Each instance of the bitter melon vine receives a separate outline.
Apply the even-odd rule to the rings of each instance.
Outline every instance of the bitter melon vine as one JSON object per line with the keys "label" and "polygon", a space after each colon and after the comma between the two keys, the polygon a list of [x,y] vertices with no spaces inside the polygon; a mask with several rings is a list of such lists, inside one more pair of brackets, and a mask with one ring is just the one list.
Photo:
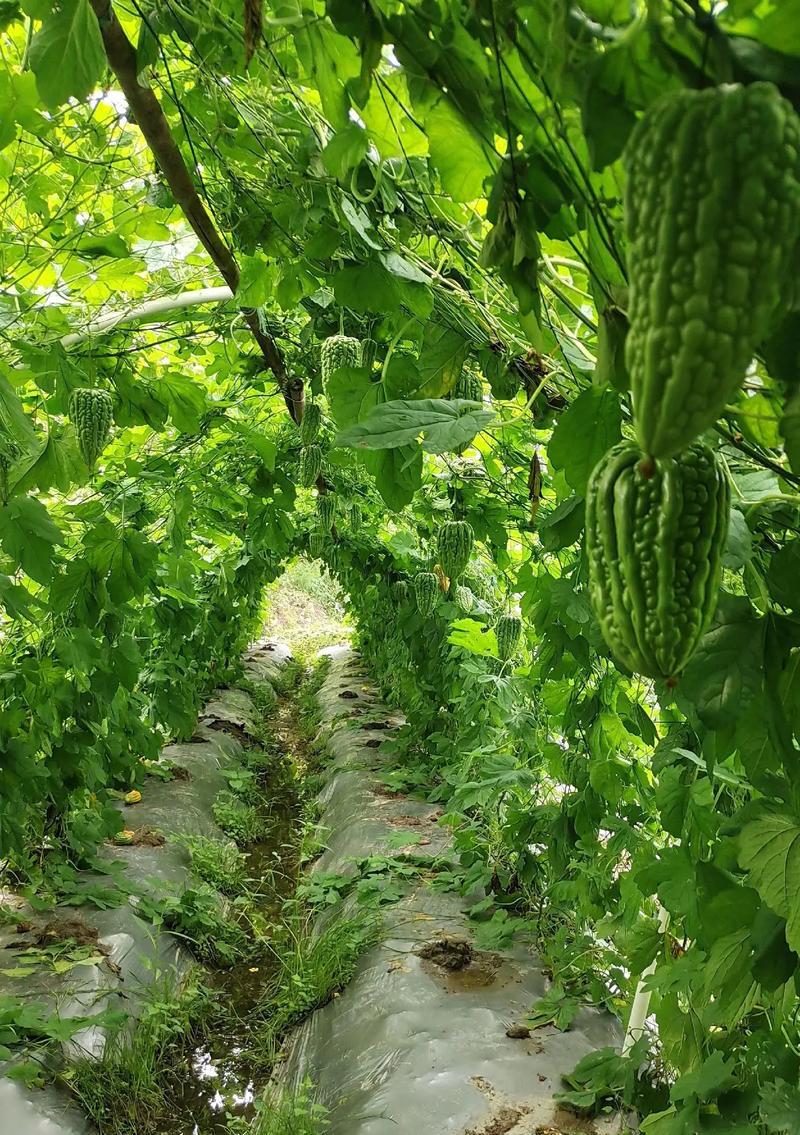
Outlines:
{"label": "bitter melon vine", "polygon": [[107,391],[95,388],[78,388],[71,393],[69,405],[69,416],[74,425],[80,451],[87,465],[92,469],[108,441],[113,415],[113,399]]}
{"label": "bitter melon vine", "polygon": [[679,458],[657,459],[651,476],[643,472],[643,456],[636,444],[624,442],[612,448],[591,474],[586,501],[586,543],[590,572],[590,597],[605,639],[618,661],[635,673],[675,681],[690,658],[710,622],[716,606],[730,510],[730,492],[725,474],[713,450],[701,443],[692,444]]}
{"label": "bitter melon vine", "polygon": [[657,457],[674,455],[712,424],[741,384],[750,361],[787,303],[800,233],[800,122],[793,108],[769,82],[672,93],[654,105],[639,122],[628,144],[625,206],[630,286],[630,327],[626,347],[639,443],[646,453]]}

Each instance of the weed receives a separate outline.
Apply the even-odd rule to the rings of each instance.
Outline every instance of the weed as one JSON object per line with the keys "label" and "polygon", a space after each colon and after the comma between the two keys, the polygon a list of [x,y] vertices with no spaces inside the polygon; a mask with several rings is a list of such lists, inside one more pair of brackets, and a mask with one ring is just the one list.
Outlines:
{"label": "weed", "polygon": [[202,985],[198,971],[191,971],[180,992],[175,992],[169,979],[164,977],[142,991],[144,1002],[141,1014],[133,1029],[119,1026],[110,1034],[101,1060],[81,1060],[65,1077],[70,1088],[102,1135],[155,1135],[169,1120],[172,1106],[169,1091],[172,1075],[182,1053],[195,1043],[203,1027],[210,1019],[214,1007],[210,992]]}
{"label": "weed", "polygon": [[204,882],[208,884],[224,895],[231,896],[241,895],[246,890],[246,856],[232,840],[221,840],[200,836],[183,835],[177,839],[189,852],[193,872]]}
{"label": "weed", "polygon": [[268,822],[255,805],[239,799],[233,792],[221,792],[213,804],[213,817],[218,825],[241,846],[249,845],[265,838],[268,826]]}
{"label": "weed", "polygon": [[228,1128],[230,1135],[322,1135],[329,1127],[328,1110],[321,1104],[313,1100],[311,1083],[306,1080],[295,1096],[275,1089],[270,1089],[256,1105],[257,1113],[254,1120],[249,1121],[238,1118],[229,1121]]}
{"label": "weed", "polygon": [[273,1053],[287,1029],[327,1002],[351,980],[362,954],[380,939],[380,922],[373,914],[334,918],[324,930],[317,932],[308,915],[304,913],[286,921],[280,936],[273,945],[278,963],[278,971],[263,1000],[265,1022],[260,1039],[266,1051]]}
{"label": "weed", "polygon": [[224,909],[219,894],[209,886],[188,887],[181,895],[155,900],[142,896],[136,911],[157,925],[163,925],[178,937],[185,939],[197,958],[206,963],[222,967],[230,966],[252,954],[259,944],[258,939],[247,933],[242,924],[247,918],[247,910],[241,905],[236,908],[236,917],[232,917]]}

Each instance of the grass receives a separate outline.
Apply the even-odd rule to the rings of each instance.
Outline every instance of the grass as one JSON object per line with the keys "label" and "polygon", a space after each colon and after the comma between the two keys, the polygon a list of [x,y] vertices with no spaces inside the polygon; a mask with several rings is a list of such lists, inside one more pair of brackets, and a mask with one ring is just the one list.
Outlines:
{"label": "grass", "polygon": [[201,836],[182,835],[177,839],[189,852],[191,869],[198,878],[226,896],[235,897],[244,893],[247,888],[246,868],[247,858],[233,840],[222,840]]}
{"label": "grass", "polygon": [[274,1089],[268,1092],[259,1103],[257,1115],[249,1129],[248,1135],[322,1135],[329,1127],[327,1109],[313,1100],[310,1084],[305,1084],[295,1096]]}
{"label": "grass", "polygon": [[68,1085],[83,1107],[101,1135],[146,1135],[157,1132],[172,1117],[171,1078],[183,1055],[195,1043],[214,1012],[214,1004],[198,973],[193,970],[177,993],[165,977],[141,991],[145,999],[140,1017],[132,1031],[122,1026],[109,1036],[103,1056],[99,1061],[85,1060],[76,1064],[67,1077]]}
{"label": "grass", "polygon": [[269,824],[266,818],[255,805],[239,798],[232,792],[221,792],[214,802],[212,810],[215,823],[242,848],[264,839],[267,833]]}
{"label": "grass", "polygon": [[198,960],[213,966],[225,968],[254,955],[263,947],[261,936],[255,933],[248,900],[237,901],[230,911],[225,910],[224,901],[216,890],[203,883],[188,888],[179,895],[155,900],[141,897],[137,911],[157,925],[162,925],[177,937],[184,940]]}
{"label": "grass", "polygon": [[273,1056],[287,1030],[312,1012],[328,1003],[353,978],[360,956],[380,940],[380,920],[373,914],[360,914],[348,917],[336,916],[321,933],[315,933],[310,917],[305,912],[293,919],[288,918],[279,937],[273,944],[278,963],[278,972],[263,997],[264,1026],[260,1033],[259,1041],[266,1053]]}

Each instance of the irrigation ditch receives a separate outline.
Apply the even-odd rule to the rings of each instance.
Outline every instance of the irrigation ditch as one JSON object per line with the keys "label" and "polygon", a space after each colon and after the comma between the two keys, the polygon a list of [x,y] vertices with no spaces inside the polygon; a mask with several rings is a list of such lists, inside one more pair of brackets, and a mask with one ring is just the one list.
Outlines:
{"label": "irrigation ditch", "polygon": [[38,912],[13,896],[4,896],[5,925],[0,931],[0,1007],[12,995],[23,971],[32,1002],[30,1046],[11,1059],[11,1075],[0,1079],[0,1131],[21,1135],[379,1135],[453,1132],[459,1135],[548,1135],[622,1130],[622,1116],[590,1121],[572,1113],[555,1098],[563,1078],[585,1053],[620,1040],[611,1016],[584,1008],[567,1031],[527,1028],[526,1014],[547,989],[547,977],[528,948],[477,949],[457,884],[457,866],[439,808],[386,786],[391,757],[381,750],[403,720],[381,702],[355,654],[345,647],[328,650],[313,673],[305,673],[278,641],[264,641],[250,648],[239,685],[213,693],[189,742],[167,746],[139,792],[118,803],[126,826],[104,854],[105,870],[81,878],[82,905]]}

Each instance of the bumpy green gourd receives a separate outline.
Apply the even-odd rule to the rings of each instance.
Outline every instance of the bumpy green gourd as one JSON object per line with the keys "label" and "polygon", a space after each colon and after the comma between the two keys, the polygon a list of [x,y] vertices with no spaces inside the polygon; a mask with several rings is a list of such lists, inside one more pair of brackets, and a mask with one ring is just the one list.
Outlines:
{"label": "bumpy green gourd", "polygon": [[512,657],[519,643],[522,630],[522,623],[519,617],[511,615],[504,615],[499,618],[494,626],[499,658],[504,661]]}
{"label": "bumpy green gourd", "polygon": [[634,443],[624,442],[611,448],[592,472],[586,498],[586,547],[590,575],[589,592],[603,635],[616,658],[633,672],[674,682],[696,648],[711,619],[716,606],[730,510],[728,481],[714,452],[703,443],[694,443],[678,458],[656,459],[651,477],[642,472],[643,454]]}
{"label": "bumpy green gourd", "polygon": [[301,441],[304,446],[308,446],[315,442],[319,434],[322,422],[322,410],[318,403],[312,402],[305,405],[303,416],[300,425],[300,431]]}
{"label": "bumpy green gourd", "polygon": [[300,461],[300,477],[302,486],[308,488],[313,486],[316,482],[321,473],[322,467],[322,452],[319,446],[315,445],[310,445],[302,451]]}
{"label": "bumpy green gourd", "polygon": [[459,585],[455,588],[454,597],[456,602],[464,611],[469,612],[473,610],[475,603],[475,597],[472,591],[467,587],[463,585]]}
{"label": "bumpy green gourd", "polygon": [[483,400],[483,387],[481,379],[478,375],[471,371],[465,369],[456,383],[452,393],[452,398],[480,402]]}
{"label": "bumpy green gourd", "polygon": [[371,338],[368,338],[361,341],[361,345],[360,366],[372,370],[377,354],[378,345],[377,341]]}
{"label": "bumpy green gourd", "polygon": [[321,525],[326,531],[330,531],[333,525],[336,509],[336,498],[329,494],[318,496],[317,503],[317,509]]}
{"label": "bumpy green gourd", "polygon": [[7,504],[9,496],[9,473],[13,464],[20,455],[21,451],[14,438],[4,429],[0,426],[0,501],[3,505]]}
{"label": "bumpy green gourd", "polygon": [[361,343],[357,338],[341,335],[334,335],[323,341],[321,348],[321,373],[323,384],[327,384],[330,377],[337,369],[344,367],[359,367],[361,359]]}
{"label": "bumpy green gourd", "polygon": [[80,451],[87,465],[92,469],[97,459],[108,441],[113,413],[113,399],[107,391],[95,388],[80,388],[73,391],[70,397],[68,410],[70,419],[74,425]]}
{"label": "bumpy green gourd", "polygon": [[394,582],[392,586],[392,596],[394,601],[398,606],[402,605],[408,601],[411,594],[409,586],[406,580],[401,579]]}
{"label": "bumpy green gourd", "polygon": [[454,580],[463,573],[470,559],[474,539],[472,527],[465,521],[448,521],[440,528],[438,536],[438,551],[439,563],[444,573],[450,580]]}
{"label": "bumpy green gourd", "polygon": [[326,535],[321,532],[311,532],[308,538],[309,551],[311,556],[318,559],[323,555],[326,545]]}
{"label": "bumpy green gourd", "polygon": [[352,530],[356,530],[360,527],[361,521],[361,510],[358,504],[354,502],[349,506],[348,513],[348,521]]}
{"label": "bumpy green gourd", "polygon": [[625,205],[630,291],[626,360],[631,378],[637,434],[643,451],[654,457],[674,455],[712,424],[739,387],[755,351],[768,334],[790,293],[789,280],[800,234],[800,119],[771,83],[673,92],[650,108],[633,130],[625,154],[627,177]]}
{"label": "bumpy green gourd", "polygon": [[435,609],[439,591],[439,585],[437,577],[433,572],[421,572],[416,575],[414,581],[414,589],[417,607],[421,614],[428,615]]}

